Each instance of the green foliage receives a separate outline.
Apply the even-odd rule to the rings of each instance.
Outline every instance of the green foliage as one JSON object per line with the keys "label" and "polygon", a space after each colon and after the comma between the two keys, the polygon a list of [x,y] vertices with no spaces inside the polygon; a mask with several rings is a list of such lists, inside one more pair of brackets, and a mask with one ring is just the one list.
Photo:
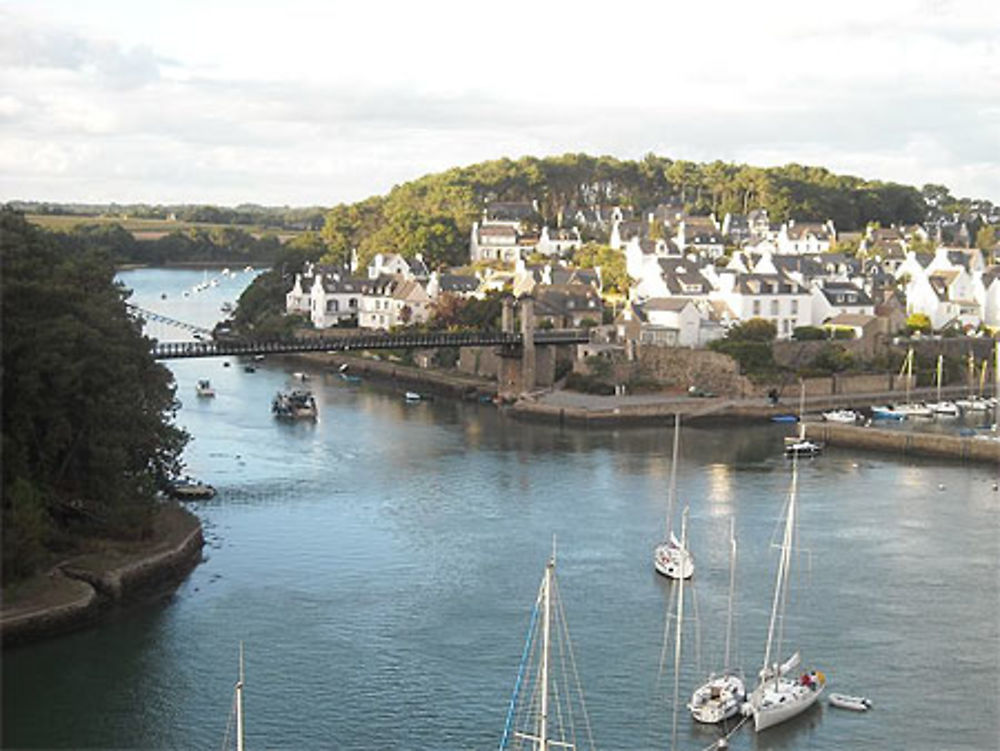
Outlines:
{"label": "green foliage", "polygon": [[436,330],[474,329],[481,330],[500,330],[502,315],[502,299],[499,293],[488,294],[484,299],[464,298],[445,292],[434,302],[428,328]]}
{"label": "green foliage", "polygon": [[751,376],[762,376],[773,373],[776,369],[771,343],[766,341],[744,340],[735,340],[727,338],[710,341],[708,347],[714,351],[730,356],[740,364],[741,372]]}
{"label": "green foliage", "polygon": [[927,334],[931,333],[932,329],[931,321],[928,316],[922,313],[913,313],[907,317],[905,324],[907,329],[910,333],[919,332]]}
{"label": "green foliage", "polygon": [[981,250],[985,251],[989,251],[994,249],[996,245],[996,230],[993,226],[985,225],[980,228],[976,234],[975,242],[975,246]]}
{"label": "green foliage", "polygon": [[609,359],[597,355],[593,355],[584,360],[592,376],[596,379],[606,381],[612,376],[612,364]]}
{"label": "green foliage", "polygon": [[103,532],[140,536],[155,499],[155,490],[179,470],[180,455],[188,436],[171,423],[176,407],[172,374],[150,357],[151,344],[123,305],[128,292],[113,282],[114,266],[109,253],[80,246],[72,236],[44,232],[26,223],[22,216],[6,209],[0,210],[0,258],[2,262],[3,370],[3,560],[5,577],[22,575],[35,566],[55,531],[65,523],[59,511],[72,502],[99,503]]}
{"label": "green foliage", "polygon": [[770,343],[776,338],[776,329],[774,322],[760,318],[752,318],[744,322],[735,324],[727,331],[725,339],[736,342],[761,342]]}
{"label": "green foliage", "polygon": [[617,292],[621,294],[627,294],[629,285],[624,254],[613,249],[609,246],[595,243],[586,243],[573,253],[572,264],[578,268],[599,268],[603,285],[604,292]]}
{"label": "green foliage", "polygon": [[828,343],[813,359],[810,363],[808,369],[811,374],[822,374],[826,375],[850,370],[856,366],[855,357],[840,344]]}
{"label": "green foliage", "polygon": [[565,389],[586,393],[601,395],[610,395],[614,394],[614,389],[613,385],[591,375],[585,375],[579,372],[573,371],[566,376]]}
{"label": "green foliage", "polygon": [[835,340],[847,340],[854,339],[856,334],[854,327],[842,326],[830,326],[829,329],[831,333],[831,338]]}
{"label": "green foliage", "polygon": [[792,338],[797,341],[822,340],[827,338],[827,334],[824,328],[812,326],[802,326],[794,328]]}

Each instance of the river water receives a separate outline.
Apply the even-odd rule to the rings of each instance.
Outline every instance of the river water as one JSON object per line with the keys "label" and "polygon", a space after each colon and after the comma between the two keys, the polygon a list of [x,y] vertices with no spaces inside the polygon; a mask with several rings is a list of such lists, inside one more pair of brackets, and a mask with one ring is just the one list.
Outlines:
{"label": "river water", "polygon": [[[672,433],[670,429],[574,429],[516,423],[490,406],[441,400],[409,406],[389,384],[351,384],[311,367],[321,419],[315,424],[280,424],[269,415],[270,398],[303,363],[269,358],[253,374],[219,360],[172,361],[183,406],[177,419],[195,437],[185,454],[190,473],[217,486],[217,498],[194,506],[206,528],[205,560],[171,597],[123,611],[98,627],[3,654],[3,744],[5,748],[220,748],[227,730],[240,641],[245,642],[247,748],[488,749],[499,743],[538,583],[556,535],[560,587],[597,745],[607,749],[669,748],[673,668],[657,676],[671,584],[652,572],[651,551],[664,529]],[[996,469],[833,449],[800,465],[800,551],[785,630],[787,643],[801,650],[806,665],[825,671],[831,691],[867,694],[876,704],[863,716],[824,706],[758,736],[745,727],[730,740],[732,749],[995,749],[1000,737],[1000,510]],[[688,641],[682,661],[682,697],[721,659],[728,580],[727,530],[733,517],[739,544],[736,641],[746,674],[755,674],[762,659],[777,556],[771,546],[792,472],[779,450],[786,427],[683,428],[678,493],[690,509],[690,536],[698,567],[693,588],[698,614],[684,628],[700,634],[700,650]],[[145,270],[122,274],[137,302],[182,320],[211,323],[249,275],[184,299],[179,292],[201,280],[204,272]],[[700,749],[716,737],[681,712],[678,747]],[[198,378],[210,378],[219,395],[213,400],[194,396]]]}

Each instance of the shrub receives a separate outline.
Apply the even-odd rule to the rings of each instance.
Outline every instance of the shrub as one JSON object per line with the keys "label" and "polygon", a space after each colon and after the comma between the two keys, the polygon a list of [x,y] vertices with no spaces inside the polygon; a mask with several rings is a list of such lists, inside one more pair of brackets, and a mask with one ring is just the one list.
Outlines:
{"label": "shrub", "polygon": [[928,316],[922,313],[912,313],[906,320],[906,325],[907,329],[910,333],[919,332],[927,334],[931,333],[932,329],[931,322]]}
{"label": "shrub", "polygon": [[826,332],[822,328],[813,326],[800,326],[793,329],[793,339],[797,341],[823,340],[827,338]]}

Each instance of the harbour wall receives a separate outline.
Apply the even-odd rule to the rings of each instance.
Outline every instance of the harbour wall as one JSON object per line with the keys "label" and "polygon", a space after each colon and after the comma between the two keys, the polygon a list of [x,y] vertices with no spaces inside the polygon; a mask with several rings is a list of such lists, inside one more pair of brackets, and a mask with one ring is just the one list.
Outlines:
{"label": "harbour wall", "polygon": [[832,445],[866,449],[907,455],[946,458],[974,462],[994,463],[1000,465],[1000,441],[993,438],[969,437],[935,433],[922,433],[827,423],[806,423],[804,427],[808,438]]}

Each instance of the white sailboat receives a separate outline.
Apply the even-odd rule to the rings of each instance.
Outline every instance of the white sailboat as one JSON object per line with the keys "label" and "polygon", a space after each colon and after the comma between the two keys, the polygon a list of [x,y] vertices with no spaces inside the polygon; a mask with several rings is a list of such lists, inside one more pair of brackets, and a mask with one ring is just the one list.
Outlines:
{"label": "white sailboat", "polygon": [[[553,553],[547,564],[533,609],[527,637],[500,745],[500,751],[507,749],[531,749],[535,751],[548,751],[552,749],[594,749],[591,729],[564,613],[555,577],[555,547],[553,543]],[[564,675],[557,675],[553,668],[556,663],[564,668]]]}
{"label": "white sailboat", "polygon": [[694,561],[686,543],[678,541],[672,530],[674,509],[676,497],[676,477],[679,449],[680,415],[675,413],[675,418],[670,481],[668,493],[667,529],[666,538],[654,548],[654,566],[657,572],[672,579],[685,579],[691,577],[694,572]]}
{"label": "white sailboat", "polygon": [[985,358],[983,361],[979,381],[978,393],[975,389],[976,370],[974,353],[970,352],[968,356],[968,371],[969,393],[966,398],[955,400],[955,404],[962,410],[966,412],[988,412],[991,406],[990,401],[982,396],[988,362]]}
{"label": "white sailboat", "polygon": [[801,380],[800,385],[799,426],[798,434],[794,436],[789,436],[784,439],[784,452],[787,457],[808,456],[815,456],[821,453],[824,447],[823,443],[810,440],[805,436],[804,410],[805,394],[805,383]]}
{"label": "white sailboat", "polygon": [[937,360],[936,377],[936,382],[937,392],[936,397],[937,401],[933,404],[929,405],[935,415],[950,417],[957,417],[960,413],[958,406],[953,401],[947,400],[942,400],[941,393],[943,370],[943,355],[939,355]]}
{"label": "white sailboat", "polygon": [[760,681],[743,707],[743,713],[753,717],[755,730],[760,731],[797,716],[815,703],[825,688],[825,676],[820,672],[806,673],[797,678],[795,672],[801,661],[800,654],[796,652],[782,664],[777,662],[783,647],[784,623],[784,611],[787,600],[792,551],[795,541],[798,469],[796,460],[793,465],[791,486],[785,512],[785,523],[780,552],[763,666],[760,672]]}
{"label": "white sailboat", "polygon": [[738,714],[745,700],[746,694],[745,682],[741,673],[733,669],[730,662],[733,624],[736,560],[736,543],[734,529],[734,520],[731,519],[730,538],[730,580],[723,669],[719,674],[712,673],[704,684],[694,691],[688,706],[695,720],[702,723],[715,724],[731,718]]}
{"label": "white sailboat", "polygon": [[872,410],[874,418],[905,419],[909,417],[932,417],[934,413],[932,409],[925,404],[912,402],[910,394],[913,383],[913,372],[914,350],[910,347],[900,369],[900,376],[905,378],[905,403],[900,405],[873,406]]}

